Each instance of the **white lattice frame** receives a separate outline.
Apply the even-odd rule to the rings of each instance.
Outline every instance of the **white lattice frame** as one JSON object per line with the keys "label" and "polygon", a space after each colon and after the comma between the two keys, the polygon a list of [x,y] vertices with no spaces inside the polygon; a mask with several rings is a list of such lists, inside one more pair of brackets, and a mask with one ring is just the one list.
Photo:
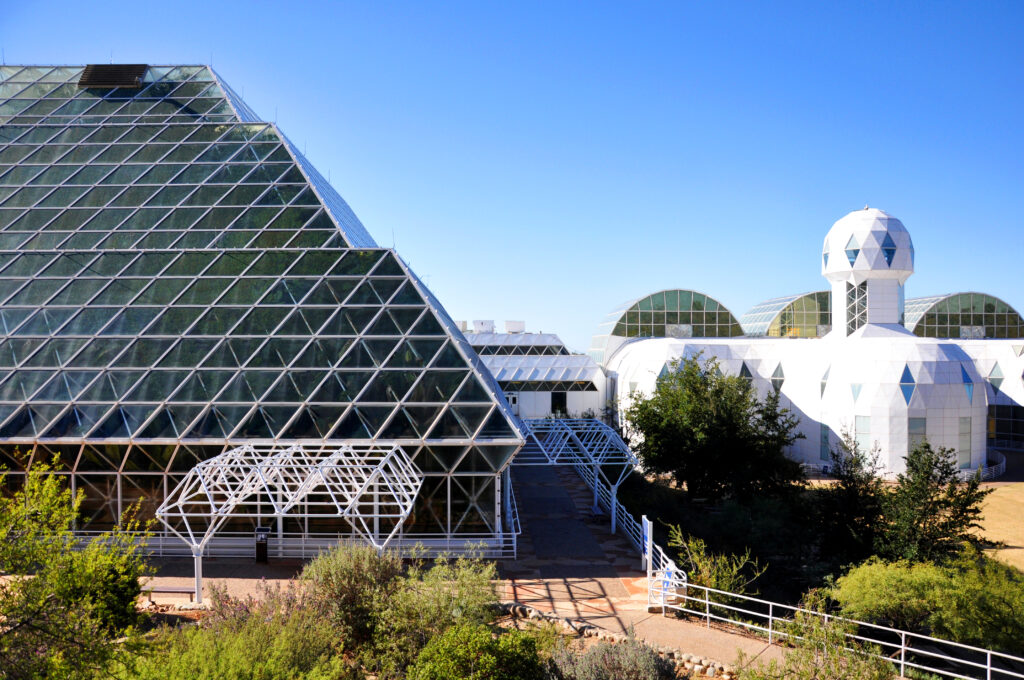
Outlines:
{"label": "white lattice frame", "polygon": [[[515,465],[577,465],[596,466],[597,471],[612,488],[617,488],[637,464],[637,458],[615,430],[603,422],[593,419],[525,419],[527,444],[515,458]],[[606,466],[621,465],[623,469],[617,479],[611,480],[606,475]]]}
{"label": "white lattice frame", "polygon": [[[379,550],[384,549],[408,518],[424,477],[400,447],[393,445],[347,445],[329,451],[309,451],[297,445],[275,452],[272,447],[242,446],[197,464],[174,489],[156,511],[156,515],[167,528],[192,547],[194,554],[201,554],[210,540],[228,519],[237,517],[276,518],[287,516],[299,518],[340,517],[346,519],[355,531]],[[201,533],[192,525],[201,519],[204,529]],[[390,528],[382,533],[381,523]]]}

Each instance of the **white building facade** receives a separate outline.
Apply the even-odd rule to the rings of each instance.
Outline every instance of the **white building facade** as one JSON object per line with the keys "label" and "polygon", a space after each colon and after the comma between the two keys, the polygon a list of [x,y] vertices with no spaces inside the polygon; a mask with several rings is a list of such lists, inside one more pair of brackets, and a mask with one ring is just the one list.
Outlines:
{"label": "white building facade", "polygon": [[[622,409],[634,391],[651,394],[659,375],[679,359],[700,355],[717,358],[722,371],[749,379],[760,393],[777,389],[784,405],[799,417],[802,438],[795,443],[790,455],[808,465],[826,467],[841,436],[848,431],[863,449],[878,448],[884,473],[892,475],[905,470],[904,457],[924,437],[934,446],[956,450],[958,466],[965,471],[987,466],[987,447],[1020,444],[1014,435],[1024,399],[1024,341],[1017,337],[987,339],[920,337],[904,326],[904,286],[914,270],[914,245],[901,221],[879,210],[867,208],[849,214],[834,224],[824,241],[820,271],[831,283],[829,323],[820,294],[809,313],[804,328],[819,329],[822,337],[737,337],[731,329],[721,337],[629,337],[609,343],[603,333],[595,337],[595,346],[608,347],[602,362],[608,376],[609,395]],[[1009,436],[997,437],[998,412],[1008,414],[999,431]],[[802,296],[779,300],[788,305]]]}

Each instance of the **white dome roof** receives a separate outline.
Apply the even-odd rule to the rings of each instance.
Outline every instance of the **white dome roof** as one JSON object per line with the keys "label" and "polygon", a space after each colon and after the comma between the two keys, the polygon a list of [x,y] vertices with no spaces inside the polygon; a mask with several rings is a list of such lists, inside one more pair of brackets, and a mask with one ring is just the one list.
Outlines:
{"label": "white dome roof", "polygon": [[898,279],[902,284],[913,273],[914,261],[913,244],[909,233],[900,220],[881,210],[866,207],[850,213],[834,223],[824,242],[822,258],[822,274],[830,280],[847,281],[856,284],[868,279]]}

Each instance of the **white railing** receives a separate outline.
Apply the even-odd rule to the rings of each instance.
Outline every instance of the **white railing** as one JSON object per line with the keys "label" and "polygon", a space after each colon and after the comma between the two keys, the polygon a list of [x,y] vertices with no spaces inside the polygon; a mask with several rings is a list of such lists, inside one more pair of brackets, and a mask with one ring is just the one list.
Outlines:
{"label": "white railing", "polygon": [[900,677],[905,677],[908,668],[945,677],[992,680],[1007,678],[1024,678],[1024,658],[874,624],[829,615],[801,608],[696,585],[654,569],[649,584],[651,606],[660,606],[664,612],[675,611],[703,618],[709,627],[712,620],[744,628],[766,637],[769,644],[787,637],[799,637],[793,620],[796,614],[849,625],[850,629],[845,635],[847,639],[878,647],[880,658],[885,658],[898,668]]}
{"label": "white railing", "polygon": [[654,540],[653,523],[644,516],[638,521],[619,503],[606,484],[588,465],[574,465],[575,470],[594,493],[602,509],[618,518],[618,528],[641,553],[642,563],[647,572],[649,607],[660,607],[663,613],[672,611],[703,618],[709,627],[712,620],[743,628],[766,637],[770,645],[793,635],[793,617],[798,613],[854,626],[846,638],[879,647],[881,656],[892,662],[902,678],[911,669],[944,677],[972,680],[1024,679],[1024,658],[878,625],[820,613],[798,607],[714,589],[689,583],[686,575]]}
{"label": "white railing", "polygon": [[959,471],[959,477],[961,481],[968,481],[980,472],[981,477],[981,481],[987,481],[998,478],[1004,474],[1006,470],[1006,459],[1005,455],[997,451],[989,451],[989,458],[987,462],[992,463],[993,458],[997,461],[993,464],[972,470],[963,470]]}
{"label": "white railing", "polygon": [[[404,555],[428,558],[467,555],[489,559],[515,558],[517,553],[517,536],[510,531],[500,535],[489,533],[463,533],[447,535],[406,533],[398,536],[387,547]],[[340,533],[286,533],[282,536],[270,534],[268,550],[269,556],[277,558],[309,559],[340,544],[368,544],[359,535]],[[255,554],[255,540],[253,532],[224,532],[211,540],[202,554],[208,558],[253,558]],[[145,552],[154,557],[192,557],[190,547],[172,534],[155,534],[145,540]],[[80,536],[87,538],[98,536],[99,532],[79,532]]]}

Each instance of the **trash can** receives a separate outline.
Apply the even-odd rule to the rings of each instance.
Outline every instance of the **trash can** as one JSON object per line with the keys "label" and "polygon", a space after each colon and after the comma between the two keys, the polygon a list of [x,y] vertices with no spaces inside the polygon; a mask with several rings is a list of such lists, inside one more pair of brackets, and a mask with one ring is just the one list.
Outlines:
{"label": "trash can", "polygon": [[257,527],[255,530],[255,561],[258,563],[268,563],[268,541],[271,531],[270,527]]}

